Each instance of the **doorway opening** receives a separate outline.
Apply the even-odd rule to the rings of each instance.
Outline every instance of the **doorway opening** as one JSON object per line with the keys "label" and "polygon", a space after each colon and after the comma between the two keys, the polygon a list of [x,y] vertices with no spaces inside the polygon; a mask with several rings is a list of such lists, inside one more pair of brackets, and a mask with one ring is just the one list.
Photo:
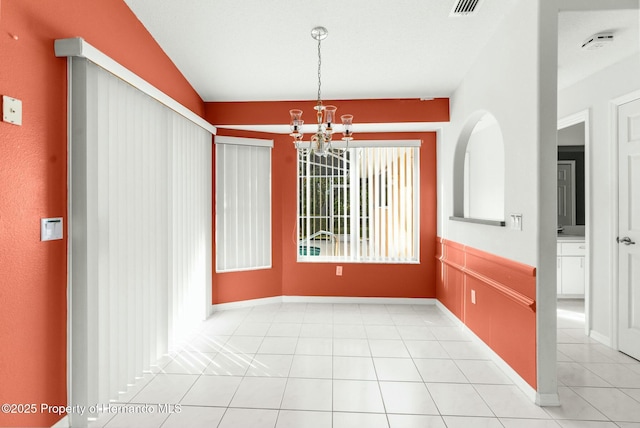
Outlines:
{"label": "doorway opening", "polygon": [[[591,229],[589,207],[590,172],[589,167],[590,139],[589,110],[585,110],[558,121],[558,167],[557,171],[558,185],[557,190],[558,212],[557,275],[558,299],[569,305],[577,311],[571,311],[579,314],[584,325],[584,334],[588,336],[591,328],[590,321],[591,306],[590,301],[591,290],[590,271],[590,244]],[[565,302],[568,298],[572,302]]]}

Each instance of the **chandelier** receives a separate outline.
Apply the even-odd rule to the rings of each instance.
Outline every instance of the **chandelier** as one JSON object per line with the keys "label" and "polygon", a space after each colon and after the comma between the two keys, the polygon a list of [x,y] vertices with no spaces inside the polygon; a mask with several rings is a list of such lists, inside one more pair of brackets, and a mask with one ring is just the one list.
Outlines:
{"label": "chandelier", "polygon": [[[290,124],[291,134],[295,148],[304,154],[310,153],[322,156],[326,156],[333,149],[332,145],[333,127],[336,116],[337,107],[332,105],[324,106],[321,99],[321,41],[326,38],[328,34],[328,30],[323,27],[316,27],[311,30],[311,35],[318,43],[318,80],[317,103],[314,109],[316,110],[317,128],[315,133],[311,136],[309,141],[303,141],[303,127],[304,121],[301,119],[303,111],[299,109],[293,109],[289,111],[291,118]],[[353,116],[349,114],[341,115],[343,128],[343,132],[342,140],[346,142],[347,149],[349,141],[353,139],[352,124]]]}

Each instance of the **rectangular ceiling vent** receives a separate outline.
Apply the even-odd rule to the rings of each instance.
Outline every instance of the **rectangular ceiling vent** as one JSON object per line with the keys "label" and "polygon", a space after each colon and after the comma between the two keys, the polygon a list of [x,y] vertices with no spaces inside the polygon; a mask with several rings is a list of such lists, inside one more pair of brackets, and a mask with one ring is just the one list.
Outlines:
{"label": "rectangular ceiling vent", "polygon": [[455,0],[454,4],[449,16],[452,17],[458,17],[469,16],[474,15],[477,11],[479,6],[482,2],[482,0]]}

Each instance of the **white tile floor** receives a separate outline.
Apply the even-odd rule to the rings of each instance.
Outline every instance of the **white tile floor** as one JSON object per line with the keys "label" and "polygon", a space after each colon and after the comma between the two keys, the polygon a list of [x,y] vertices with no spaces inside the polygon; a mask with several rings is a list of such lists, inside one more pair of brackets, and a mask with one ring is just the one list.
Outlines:
{"label": "white tile floor", "polygon": [[166,361],[157,373],[148,375],[121,397],[120,402],[130,406],[148,404],[180,404],[181,413],[119,413],[102,417],[91,426],[117,427],[320,428],[396,428],[429,427],[466,428],[611,427],[640,428],[640,363],[584,337],[580,301],[563,301],[560,305],[558,320],[558,373],[562,406],[542,409],[530,402],[469,337],[435,306],[323,304],[279,304],[216,313],[182,351]]}

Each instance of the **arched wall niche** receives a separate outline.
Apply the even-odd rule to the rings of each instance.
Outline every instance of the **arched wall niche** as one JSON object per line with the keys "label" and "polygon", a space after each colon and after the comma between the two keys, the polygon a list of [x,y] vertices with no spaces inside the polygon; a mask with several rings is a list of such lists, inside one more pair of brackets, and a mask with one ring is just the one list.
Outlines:
{"label": "arched wall niche", "polygon": [[460,133],[456,146],[454,156],[454,175],[453,179],[454,189],[454,206],[452,220],[480,223],[498,226],[505,226],[505,210],[504,204],[505,186],[505,161],[503,136],[497,119],[489,112],[481,110],[473,113],[467,120]]}

